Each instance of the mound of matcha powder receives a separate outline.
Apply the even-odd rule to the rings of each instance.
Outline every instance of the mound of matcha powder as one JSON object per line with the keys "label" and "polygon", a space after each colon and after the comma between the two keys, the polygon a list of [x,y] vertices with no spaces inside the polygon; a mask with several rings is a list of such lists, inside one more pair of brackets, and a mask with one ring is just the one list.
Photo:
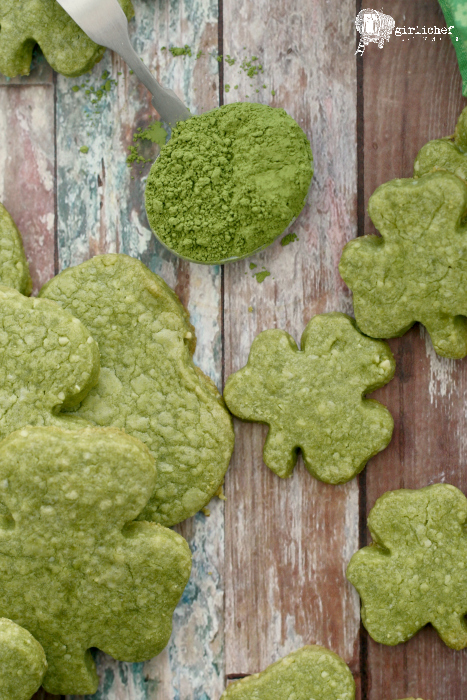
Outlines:
{"label": "mound of matcha powder", "polygon": [[313,161],[310,145],[302,129],[284,110],[254,103],[234,103],[179,123],[150,171],[146,188],[146,210],[151,227],[160,240],[177,254],[198,262],[213,263],[230,258],[246,256],[271,243],[283,232],[304,206],[313,172]]}

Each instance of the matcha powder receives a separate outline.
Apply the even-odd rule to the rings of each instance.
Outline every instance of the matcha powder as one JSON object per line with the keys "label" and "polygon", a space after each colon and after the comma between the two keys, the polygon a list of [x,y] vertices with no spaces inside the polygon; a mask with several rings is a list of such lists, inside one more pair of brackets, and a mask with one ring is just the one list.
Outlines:
{"label": "matcha powder", "polygon": [[253,103],[237,103],[222,107],[179,123],[150,171],[146,188],[146,210],[151,227],[158,238],[169,248],[183,257],[202,263],[214,263],[230,258],[244,257],[269,244],[283,232],[304,206],[313,172],[313,161],[310,145],[302,129],[284,110]]}

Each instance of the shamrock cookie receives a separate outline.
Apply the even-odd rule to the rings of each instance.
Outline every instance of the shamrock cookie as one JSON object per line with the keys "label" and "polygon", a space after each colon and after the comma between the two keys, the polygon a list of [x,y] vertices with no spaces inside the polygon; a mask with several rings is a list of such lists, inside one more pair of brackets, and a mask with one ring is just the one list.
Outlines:
{"label": "shamrock cookie", "polygon": [[[55,0],[0,0],[0,72],[7,76],[25,75],[29,74],[33,48],[38,43],[46,59],[53,69],[67,76],[78,76],[90,70],[103,56],[105,48],[97,45],[86,35]],[[118,0],[129,19],[134,15],[131,0]]]}
{"label": "shamrock cookie", "polygon": [[45,650],[49,667],[42,685],[46,691],[58,695],[91,694],[97,691],[98,679],[89,648],[96,647],[119,660],[133,662],[148,660],[162,651],[170,638],[172,614],[190,576],[191,556],[187,543],[180,535],[153,523],[133,522],[141,512],[154,489],[156,478],[154,461],[144,444],[119,430],[92,428],[70,431],[54,427],[25,428],[12,434],[0,443],[0,499],[8,513],[0,530],[0,614],[13,619],[32,633]]}
{"label": "shamrock cookie", "polygon": [[40,687],[47,668],[46,658],[43,648],[28,631],[7,619],[0,618],[0,700],[29,700]]}
{"label": "shamrock cookie", "polygon": [[264,463],[281,478],[290,477],[297,460],[297,450],[301,449],[306,467],[319,480],[334,484],[345,483],[362,470],[369,459],[388,445],[393,432],[393,420],[388,410],[376,401],[362,397],[388,383],[395,373],[395,362],[387,343],[367,338],[358,331],[352,318],[340,313],[317,315],[309,322],[302,336],[300,352],[292,337],[281,330],[266,330],[253,341],[247,365],[227,379],[224,394],[225,402],[233,414],[244,420],[266,423],[270,427],[263,454]]}
{"label": "shamrock cookie", "polygon": [[98,381],[99,367],[99,351],[97,345],[80,322],[57,304],[46,299],[28,298],[13,289],[0,286],[0,439],[24,425],[55,425],[65,427],[85,427],[87,422],[73,416],[63,416],[60,410],[74,408]]}
{"label": "shamrock cookie", "polygon": [[270,666],[264,671],[231,684],[223,694],[220,700],[279,700],[347,700],[355,700],[355,683],[349,668],[338,655],[320,646],[306,646],[292,653]]}
{"label": "shamrock cookie", "polygon": [[194,514],[207,504],[223,482],[233,448],[234,439],[231,419],[215,386],[192,362],[196,339],[187,312],[171,289],[139,261],[124,255],[105,255],[95,257],[79,266],[65,270],[42,289],[40,295],[56,301],[82,321],[98,343],[100,352],[101,372],[98,384],[83,401],[76,414],[96,425],[119,427],[143,441],[156,458],[158,469],[158,486],[140,517],[169,526],[182,521]]}
{"label": "shamrock cookie", "polygon": [[427,143],[419,152],[415,161],[414,168],[414,177],[419,177],[432,171],[441,169],[450,171],[462,179],[467,181],[467,108],[461,113],[456,127],[455,134],[451,137],[433,140]]}
{"label": "shamrock cookie", "polygon": [[408,640],[422,627],[431,623],[445,643],[452,648],[461,649],[467,646],[467,626],[464,619],[467,609],[467,533],[465,527],[467,519],[467,499],[456,487],[445,484],[437,484],[418,490],[401,490],[387,493],[378,499],[369,516],[368,523],[374,543],[353,555],[347,571],[347,577],[360,594],[362,601],[362,621],[372,638],[379,643],[395,645]]}
{"label": "shamrock cookie", "polygon": [[380,186],[370,198],[369,214],[383,237],[372,235],[355,239],[345,246],[339,266],[341,276],[352,291],[355,315],[358,326],[365,334],[376,338],[401,337],[417,320],[425,326],[439,355],[452,358],[463,358],[467,353],[467,229],[462,220],[467,208],[467,186],[462,180],[447,171],[439,171],[414,179],[394,180]]}
{"label": "shamrock cookie", "polygon": [[32,287],[32,282],[29,274],[29,270],[20,234],[13,220],[5,208],[0,203],[0,284],[13,288],[27,296],[31,293]]}

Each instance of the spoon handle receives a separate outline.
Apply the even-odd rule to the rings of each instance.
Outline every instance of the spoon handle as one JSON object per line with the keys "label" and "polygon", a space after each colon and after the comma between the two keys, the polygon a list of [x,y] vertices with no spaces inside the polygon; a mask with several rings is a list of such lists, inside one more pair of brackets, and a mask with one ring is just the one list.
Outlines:
{"label": "spoon handle", "polygon": [[163,87],[154,77],[135,52],[130,42],[128,32],[128,22],[126,16],[117,0],[57,0],[61,6],[87,35],[96,43],[111,49],[120,55],[134,72],[142,83],[146,86],[153,96],[152,104],[161,116],[162,120],[174,127],[178,121],[187,120],[191,115],[188,109],[172,90]]}

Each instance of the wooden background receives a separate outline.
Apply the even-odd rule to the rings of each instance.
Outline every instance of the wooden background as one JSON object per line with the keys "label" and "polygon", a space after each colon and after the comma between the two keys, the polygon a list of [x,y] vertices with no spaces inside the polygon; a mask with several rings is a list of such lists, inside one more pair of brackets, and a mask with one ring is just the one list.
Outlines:
{"label": "wooden background", "polygon": [[[354,22],[362,3],[349,0],[134,0],[136,15],[131,31],[136,49],[159,78],[178,92],[196,114],[235,99],[259,100],[285,109],[302,125],[311,140],[316,170],[309,204],[293,228],[300,240],[284,248],[277,242],[253,260],[272,274],[259,285],[245,261],[220,268],[183,263],[157,246],[150,233],[143,206],[144,183],[149,167],[127,169],[125,158],[136,127],[145,128],[154,117],[148,94],[118,57],[109,53],[90,75],[90,84],[100,88],[104,69],[118,82],[95,106],[82,90],[73,93],[72,86],[83,81],[55,75],[39,56],[29,78],[2,80],[0,88],[0,197],[22,230],[36,290],[59,270],[101,252],[124,252],[140,258],[175,289],[191,312],[198,338],[196,361],[221,389],[225,377],[245,364],[252,339],[265,328],[284,328],[298,340],[312,314],[331,310],[351,311],[351,299],[336,269],[344,242],[374,229],[365,212],[369,196],[379,184],[395,177],[410,177],[416,152],[429,139],[451,134],[464,103],[453,47],[446,35],[436,41],[392,36],[382,50],[370,44],[362,58],[354,55],[357,39]],[[358,597],[343,575],[351,555],[368,541],[365,516],[378,497],[387,490],[446,481],[466,491],[466,424],[467,362],[438,359],[422,329],[416,327],[403,338],[390,342],[397,361],[397,378],[374,395],[389,407],[397,423],[391,445],[370,463],[359,479],[339,488],[319,483],[299,463],[291,480],[281,481],[262,464],[263,427],[236,423],[237,445],[225,485],[226,501],[213,500],[210,518],[200,513],[177,529],[188,539],[194,555],[193,575],[174,617],[174,632],[168,648],[156,659],[144,664],[120,664],[98,653],[101,682],[97,700],[218,700],[227,681],[261,670],[274,660],[306,643],[321,643],[345,657],[357,681],[357,700],[392,700],[413,695],[428,700],[466,700],[467,652],[452,652],[428,627],[406,644],[391,648],[373,643],[360,625]],[[445,26],[436,0],[387,0],[383,9],[401,26]],[[265,72],[250,79],[235,65],[215,60],[218,53],[238,58],[258,56]],[[190,45],[194,55],[174,58],[164,47]]]}

